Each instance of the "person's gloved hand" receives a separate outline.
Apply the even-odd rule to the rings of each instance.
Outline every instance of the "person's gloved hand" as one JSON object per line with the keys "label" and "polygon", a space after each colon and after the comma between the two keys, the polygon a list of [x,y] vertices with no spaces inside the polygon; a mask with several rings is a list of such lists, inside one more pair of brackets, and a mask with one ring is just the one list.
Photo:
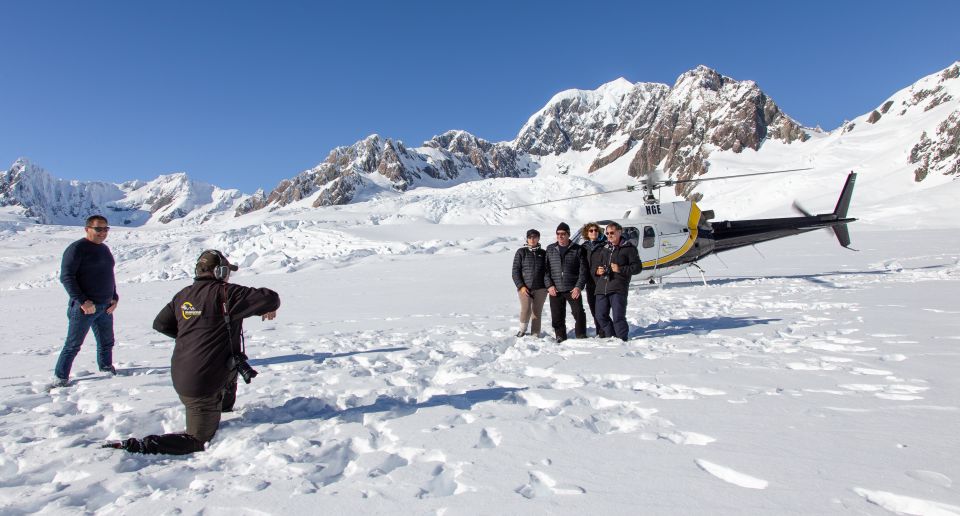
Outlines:
{"label": "person's gloved hand", "polygon": [[139,439],[133,438],[129,438],[125,440],[121,441],[108,442],[100,447],[104,448],[121,449],[133,453],[143,453],[144,445]]}

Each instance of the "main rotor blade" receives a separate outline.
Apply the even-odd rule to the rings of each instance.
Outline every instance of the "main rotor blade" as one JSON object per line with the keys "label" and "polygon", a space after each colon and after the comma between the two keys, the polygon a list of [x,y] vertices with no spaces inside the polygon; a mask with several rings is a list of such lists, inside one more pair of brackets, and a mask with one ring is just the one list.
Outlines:
{"label": "main rotor blade", "polygon": [[601,192],[570,197],[539,202],[505,208],[508,210],[539,205],[562,201],[606,194],[627,191],[632,191],[636,190],[637,186],[629,186],[625,188]]}
{"label": "main rotor blade", "polygon": [[763,175],[784,173],[808,170],[813,170],[812,166],[807,168],[790,169],[784,170],[763,172],[717,177],[680,180],[666,180],[663,182],[664,186],[671,186],[675,184],[694,182],[700,182],[725,179]]}

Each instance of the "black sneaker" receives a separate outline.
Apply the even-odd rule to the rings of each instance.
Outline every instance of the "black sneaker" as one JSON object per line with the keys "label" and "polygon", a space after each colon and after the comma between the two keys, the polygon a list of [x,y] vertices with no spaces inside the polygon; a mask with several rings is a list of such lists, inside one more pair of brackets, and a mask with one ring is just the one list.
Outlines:
{"label": "black sneaker", "polygon": [[100,369],[100,372],[106,373],[112,376],[116,376],[117,375],[117,371],[114,366],[111,365]]}
{"label": "black sneaker", "polygon": [[525,336],[526,335],[525,331],[521,330],[516,335],[517,338],[520,338]]}
{"label": "black sneaker", "polygon": [[55,376],[53,381],[51,384],[51,388],[56,388],[65,387],[69,385],[69,381],[68,379],[60,378]]}
{"label": "black sneaker", "polygon": [[557,343],[561,343],[568,339],[565,333],[557,332],[555,334],[556,341]]}

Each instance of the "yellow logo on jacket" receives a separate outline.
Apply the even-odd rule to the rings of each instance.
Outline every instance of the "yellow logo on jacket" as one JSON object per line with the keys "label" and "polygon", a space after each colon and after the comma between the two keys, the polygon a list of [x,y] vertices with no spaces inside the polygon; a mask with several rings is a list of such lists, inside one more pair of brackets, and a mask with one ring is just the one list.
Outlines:
{"label": "yellow logo on jacket", "polygon": [[202,310],[196,309],[188,300],[181,305],[181,312],[183,319],[187,320],[195,316],[199,316],[202,314]]}

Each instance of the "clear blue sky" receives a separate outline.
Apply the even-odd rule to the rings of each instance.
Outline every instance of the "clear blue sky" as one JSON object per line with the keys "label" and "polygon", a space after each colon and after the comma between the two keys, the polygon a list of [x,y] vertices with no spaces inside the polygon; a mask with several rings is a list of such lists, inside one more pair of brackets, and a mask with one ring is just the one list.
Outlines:
{"label": "clear blue sky", "polygon": [[512,139],[526,119],[558,91],[571,88],[591,89],[617,78],[671,84],[682,73],[702,63],[738,80],[754,80],[786,113],[805,125],[831,129],[874,108],[894,92],[960,59],[960,1],[675,2],[537,1],[430,2],[210,1],[28,1],[0,3],[4,29],[0,52],[0,170],[22,155],[60,178],[117,182],[182,171],[194,178],[249,193],[260,187],[267,189],[322,161],[331,149],[377,133],[415,146],[448,129],[464,129],[492,142]]}

